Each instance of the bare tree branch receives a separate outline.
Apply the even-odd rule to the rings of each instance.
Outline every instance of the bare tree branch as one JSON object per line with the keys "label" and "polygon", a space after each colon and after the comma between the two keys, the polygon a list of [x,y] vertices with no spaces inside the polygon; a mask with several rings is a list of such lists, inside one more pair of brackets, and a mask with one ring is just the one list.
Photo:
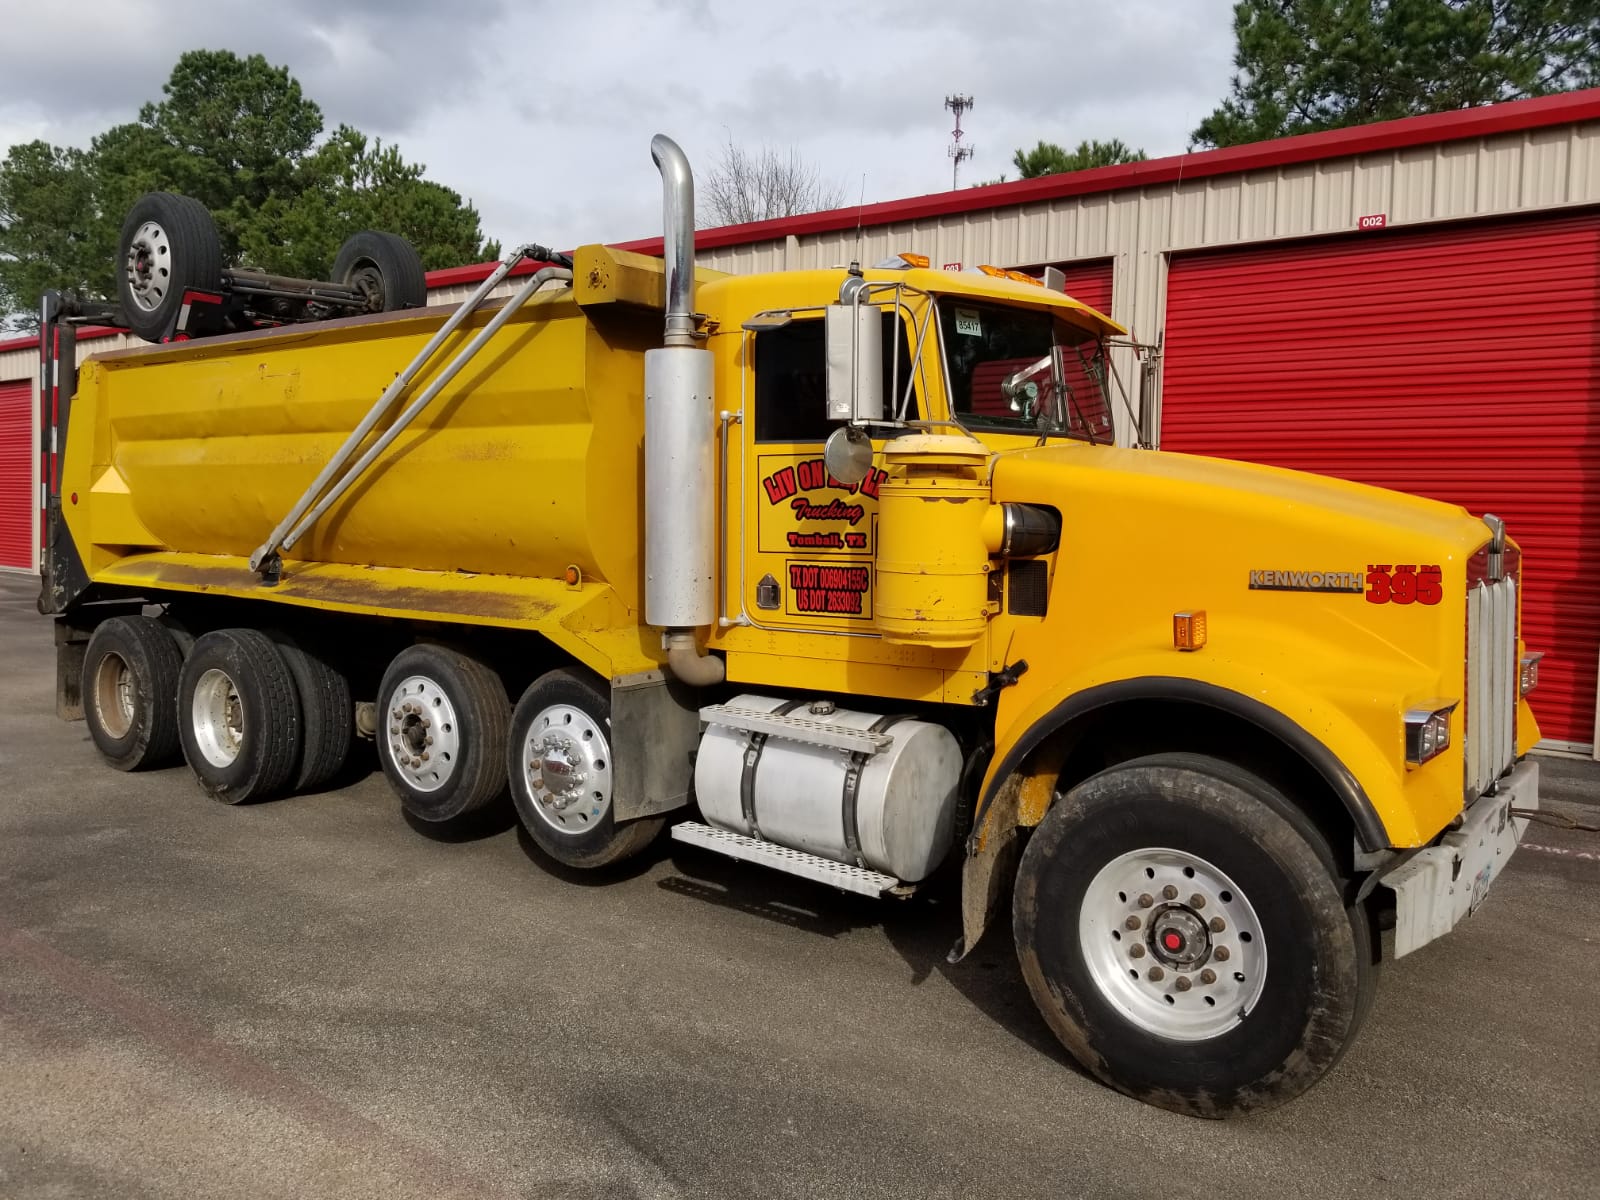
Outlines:
{"label": "bare tree branch", "polygon": [[730,137],[718,160],[705,177],[700,187],[698,221],[702,227],[739,224],[835,208],[845,201],[844,184],[824,178],[816,166],[805,163],[794,147],[782,152],[764,144],[755,152],[735,144]]}

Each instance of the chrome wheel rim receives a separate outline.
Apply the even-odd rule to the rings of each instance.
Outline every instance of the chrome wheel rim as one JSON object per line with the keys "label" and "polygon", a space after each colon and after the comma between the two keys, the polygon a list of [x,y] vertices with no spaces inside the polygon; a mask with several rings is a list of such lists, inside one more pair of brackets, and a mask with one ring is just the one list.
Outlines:
{"label": "chrome wheel rim", "polygon": [[165,299],[169,285],[172,263],[170,240],[164,228],[156,221],[145,221],[130,240],[125,259],[124,270],[130,296],[137,307],[146,313],[156,310]]}
{"label": "chrome wheel rim", "polygon": [[97,717],[102,728],[114,738],[120,739],[126,736],[132,727],[134,716],[134,693],[132,672],[124,659],[116,653],[107,653],[101,660],[95,670],[93,697]]}
{"label": "chrome wheel rim", "polygon": [[201,675],[193,692],[191,708],[192,726],[197,746],[204,759],[213,767],[226,768],[237,759],[244,734],[244,715],[242,702],[236,683],[226,672],[213,667]]}
{"label": "chrome wheel rim", "polygon": [[419,792],[433,792],[445,786],[453,776],[460,760],[461,736],[458,718],[449,696],[435,680],[415,674],[401,681],[388,697],[386,750],[394,767],[407,784]]}
{"label": "chrome wheel rim", "polygon": [[1080,946],[1089,974],[1104,1000],[1133,1024],[1151,1033],[1177,1041],[1200,1041],[1216,1037],[1238,1026],[1257,1005],[1264,990],[1268,966],[1266,944],[1253,906],[1233,881],[1215,865],[1196,855],[1168,848],[1146,848],[1124,854],[1103,866],[1086,888],[1079,915]]}
{"label": "chrome wheel rim", "polygon": [[520,746],[523,781],[539,819],[552,830],[564,836],[578,836],[595,827],[609,811],[612,794],[612,762],[606,730],[580,708],[564,704],[545,707],[534,718]]}

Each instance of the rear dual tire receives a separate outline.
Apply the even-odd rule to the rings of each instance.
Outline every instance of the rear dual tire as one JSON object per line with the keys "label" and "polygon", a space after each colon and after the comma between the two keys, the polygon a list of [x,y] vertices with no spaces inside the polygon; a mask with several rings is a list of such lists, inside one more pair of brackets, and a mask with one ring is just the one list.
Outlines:
{"label": "rear dual tire", "polygon": [[268,798],[286,791],[296,776],[302,749],[302,711],[293,676],[273,640],[254,629],[222,629],[202,635],[184,663],[177,692],[183,754],[204,791],[219,802],[237,804]]}
{"label": "rear dual tire", "polygon": [[165,766],[177,757],[179,746],[179,724],[174,702],[183,658],[174,637],[156,621],[140,616],[107,619],[94,630],[86,650],[80,683],[85,719],[92,741],[108,763],[121,771],[136,771]]}

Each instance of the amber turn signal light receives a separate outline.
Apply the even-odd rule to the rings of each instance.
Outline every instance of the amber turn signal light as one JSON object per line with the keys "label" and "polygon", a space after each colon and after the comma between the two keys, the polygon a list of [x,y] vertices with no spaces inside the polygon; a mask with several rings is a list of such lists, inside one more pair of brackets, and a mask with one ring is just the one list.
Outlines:
{"label": "amber turn signal light", "polygon": [[1197,651],[1205,645],[1207,637],[1207,618],[1204,610],[1175,613],[1173,617],[1173,635],[1175,647],[1181,651]]}

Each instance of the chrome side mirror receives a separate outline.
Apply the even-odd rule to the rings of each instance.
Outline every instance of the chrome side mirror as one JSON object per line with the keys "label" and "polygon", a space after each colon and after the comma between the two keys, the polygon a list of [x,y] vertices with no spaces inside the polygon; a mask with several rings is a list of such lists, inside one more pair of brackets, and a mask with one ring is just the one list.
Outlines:
{"label": "chrome side mirror", "polygon": [[870,437],[860,427],[844,426],[834,431],[826,441],[824,449],[824,465],[832,478],[842,483],[853,486],[865,480],[871,469],[874,452]]}
{"label": "chrome side mirror", "polygon": [[856,304],[833,304],[825,309],[826,375],[827,419],[854,421],[881,421],[883,417],[883,315],[876,306]]}

